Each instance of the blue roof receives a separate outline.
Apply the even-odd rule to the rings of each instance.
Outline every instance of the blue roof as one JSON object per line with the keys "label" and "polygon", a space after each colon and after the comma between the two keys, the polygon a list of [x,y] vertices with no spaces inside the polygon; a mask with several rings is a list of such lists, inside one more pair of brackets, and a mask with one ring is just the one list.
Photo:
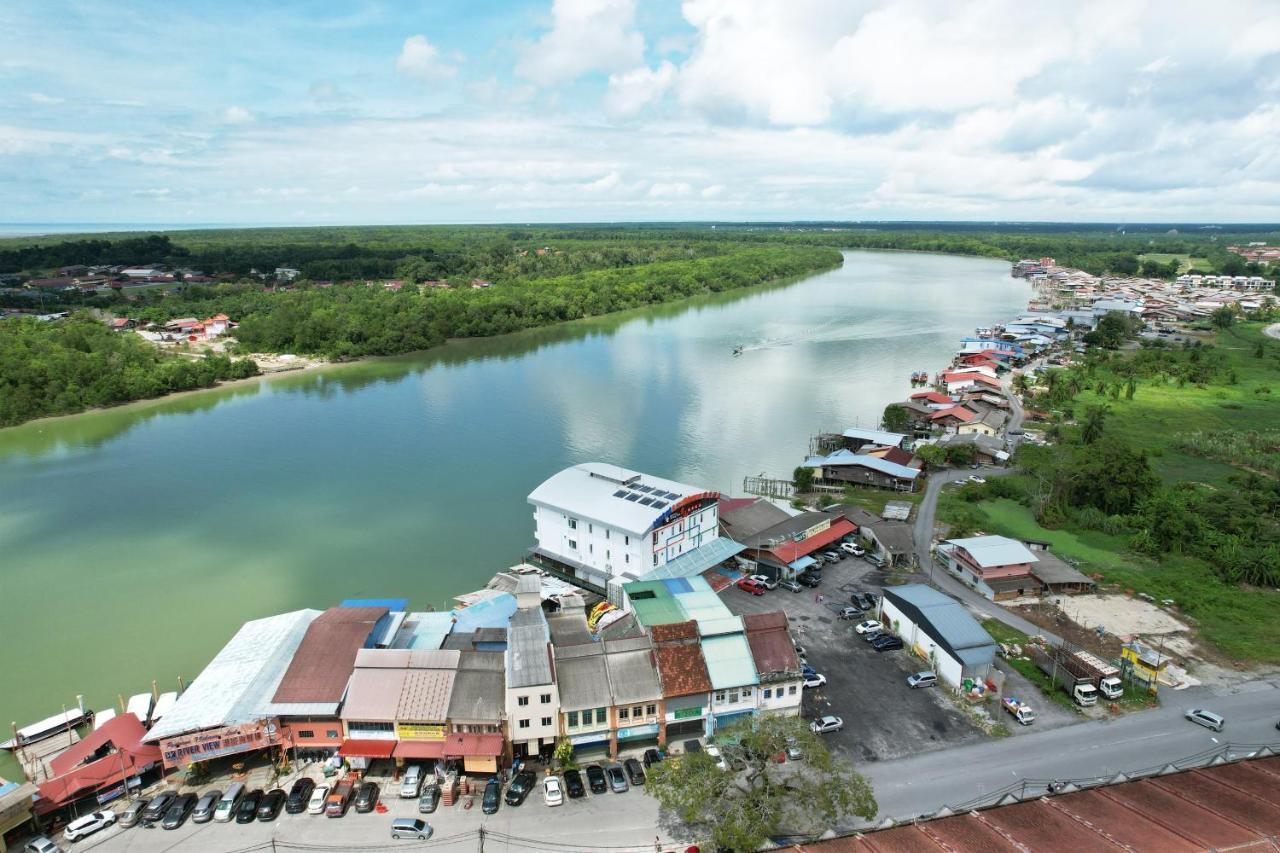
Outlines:
{"label": "blue roof", "polygon": [[963,649],[979,650],[985,647],[994,648],[994,640],[958,601],[928,586],[921,584],[907,584],[901,586],[884,588],[884,595],[891,600],[895,598],[912,605],[927,619],[938,639],[947,645],[959,655]]}
{"label": "blue roof", "polygon": [[419,614],[415,614],[416,623],[412,634],[405,646],[411,649],[440,649],[453,627],[453,616],[451,612],[426,612]]}
{"label": "blue roof", "polygon": [[704,636],[701,641],[702,652],[712,687],[717,690],[759,683],[750,646],[744,632],[719,634],[715,636]]}
{"label": "blue roof", "polygon": [[854,465],[871,469],[893,477],[908,479],[914,479],[921,474],[919,470],[883,459],[878,457],[865,454],[856,454],[846,450],[837,451],[826,458],[823,464],[828,465]]}
{"label": "blue roof", "polygon": [[843,432],[843,437],[862,439],[889,446],[899,446],[909,436],[876,429],[856,428],[850,428]]}
{"label": "blue roof", "polygon": [[516,613],[517,605],[516,598],[509,593],[504,592],[463,608],[453,609],[452,614],[456,619],[454,626],[454,632],[468,633],[480,628],[508,628],[512,614]]}
{"label": "blue roof", "polygon": [[649,581],[696,576],[745,550],[745,546],[729,538],[721,536],[677,557],[639,577],[639,581]]}
{"label": "blue roof", "polygon": [[383,607],[387,608],[390,612],[402,612],[407,610],[408,599],[400,598],[393,599],[352,599],[344,600],[340,606],[344,608]]}
{"label": "blue roof", "polygon": [[809,556],[803,556],[789,564],[789,567],[797,571],[802,571],[816,564],[816,560]]}

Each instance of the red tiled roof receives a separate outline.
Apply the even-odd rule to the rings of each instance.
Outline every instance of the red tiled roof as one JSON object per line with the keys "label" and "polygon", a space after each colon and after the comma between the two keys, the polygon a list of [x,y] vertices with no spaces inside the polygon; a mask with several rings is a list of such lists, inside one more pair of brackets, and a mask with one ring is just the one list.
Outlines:
{"label": "red tiled roof", "polygon": [[702,655],[700,643],[694,642],[657,644],[654,650],[664,697],[675,697],[709,692],[711,688],[710,678]]}
{"label": "red tiled roof", "polygon": [[503,751],[503,736],[499,734],[454,733],[447,735],[443,745],[443,755],[450,757],[461,757],[476,756],[493,757],[500,756]]}
{"label": "red tiled roof", "polygon": [[357,653],[366,643],[378,620],[388,612],[387,607],[363,607],[347,608],[329,608],[310,624],[272,700],[276,703],[335,703],[340,701],[352,674]]}
{"label": "red tiled roof", "polygon": [[383,758],[390,758],[398,742],[394,740],[373,740],[349,739],[344,742],[337,753],[341,756],[348,757]]}
{"label": "red tiled roof", "polygon": [[787,618],[782,611],[762,614],[747,615],[743,617],[748,641],[751,649],[757,672],[764,676],[773,673],[791,672],[798,673],[800,666],[793,642],[786,628]]}
{"label": "red tiled roof", "polygon": [[[59,755],[49,760],[49,768],[56,776],[39,786],[41,797],[55,803],[67,802],[107,784],[119,784],[122,780],[122,761],[128,775],[133,776],[149,765],[161,760],[160,747],[140,742],[147,732],[134,714],[126,713],[114,718]],[[120,751],[86,763],[82,763],[109,742]]]}
{"label": "red tiled roof", "polygon": [[800,542],[790,540],[768,550],[784,563],[788,564],[847,535],[856,532],[856,527],[847,519],[842,517],[833,521],[829,528]]}
{"label": "red tiled roof", "polygon": [[940,410],[932,416],[931,420],[938,420],[950,417],[954,417],[963,422],[967,423],[972,420],[975,416],[974,412],[961,406],[952,406],[951,408]]}
{"label": "red tiled roof", "polygon": [[916,460],[915,455],[910,452],[897,447],[893,447],[879,457],[893,463],[905,466],[911,466]]}
{"label": "red tiled roof", "polygon": [[924,399],[931,402],[942,403],[951,403],[952,401],[950,397],[940,392],[931,390],[931,391],[918,392],[910,395],[910,399],[914,400],[919,399]]}
{"label": "red tiled roof", "polygon": [[656,625],[652,626],[650,630],[653,641],[658,643],[682,640],[690,640],[697,639],[698,635],[696,622],[690,621]]}

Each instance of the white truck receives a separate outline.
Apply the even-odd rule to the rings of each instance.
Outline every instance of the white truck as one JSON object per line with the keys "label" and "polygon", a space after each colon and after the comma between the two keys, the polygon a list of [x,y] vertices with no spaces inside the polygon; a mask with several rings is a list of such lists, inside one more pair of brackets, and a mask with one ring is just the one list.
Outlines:
{"label": "white truck", "polygon": [[1095,686],[1106,699],[1113,700],[1123,697],[1123,683],[1120,677],[1119,669],[1095,655],[1083,650],[1078,650],[1071,655],[1080,663],[1080,668],[1071,667],[1079,674],[1085,674],[1093,678]]}
{"label": "white truck", "polygon": [[1001,700],[1001,704],[1005,711],[1012,715],[1022,726],[1030,725],[1036,720],[1036,715],[1031,706],[1015,697],[1006,697]]}
{"label": "white truck", "polygon": [[1091,677],[1077,674],[1071,670],[1081,670],[1082,666],[1070,655],[1063,653],[1061,649],[1050,647],[1046,650],[1036,646],[1026,646],[1026,650],[1035,664],[1059,687],[1070,696],[1077,705],[1084,707],[1097,705],[1098,690]]}

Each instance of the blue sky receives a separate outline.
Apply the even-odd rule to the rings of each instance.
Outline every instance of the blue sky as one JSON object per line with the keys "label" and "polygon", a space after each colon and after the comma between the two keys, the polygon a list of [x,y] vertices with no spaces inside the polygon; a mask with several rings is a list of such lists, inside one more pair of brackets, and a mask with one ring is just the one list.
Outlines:
{"label": "blue sky", "polygon": [[10,0],[0,6],[0,218],[10,222],[319,223],[771,219],[972,219],[1280,221],[1280,3],[1248,0],[1219,4],[1125,0],[1041,3],[988,0],[901,3],[863,0],[534,0],[511,2],[73,2]]}

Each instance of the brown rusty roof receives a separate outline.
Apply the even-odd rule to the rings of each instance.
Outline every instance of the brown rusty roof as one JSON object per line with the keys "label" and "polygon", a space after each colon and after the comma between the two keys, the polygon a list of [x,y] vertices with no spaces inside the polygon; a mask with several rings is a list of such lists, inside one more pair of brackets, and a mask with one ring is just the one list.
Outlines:
{"label": "brown rusty roof", "polygon": [[329,608],[311,622],[273,698],[273,703],[335,703],[340,701],[353,670],[357,652],[364,646],[379,619],[389,611],[384,607]]}
{"label": "brown rusty roof", "polygon": [[653,625],[650,629],[651,635],[655,643],[672,641],[697,639],[698,635],[696,621],[686,621],[667,624]]}
{"label": "brown rusty roof", "polygon": [[769,613],[746,615],[743,619],[756,669],[762,680],[776,680],[779,676],[798,677],[800,666],[793,642],[787,629],[787,616],[779,610]]}
{"label": "brown rusty roof", "polygon": [[1280,756],[1155,777],[1051,797],[796,847],[803,853],[908,853],[942,851],[957,853],[1026,850],[1114,851],[1119,849],[1168,851],[1172,853],[1267,843],[1280,829]]}
{"label": "brown rusty roof", "polygon": [[709,692],[711,688],[710,678],[702,655],[700,643],[696,640],[691,642],[658,644],[655,649],[663,697],[675,697]]}

